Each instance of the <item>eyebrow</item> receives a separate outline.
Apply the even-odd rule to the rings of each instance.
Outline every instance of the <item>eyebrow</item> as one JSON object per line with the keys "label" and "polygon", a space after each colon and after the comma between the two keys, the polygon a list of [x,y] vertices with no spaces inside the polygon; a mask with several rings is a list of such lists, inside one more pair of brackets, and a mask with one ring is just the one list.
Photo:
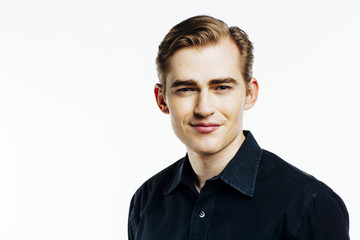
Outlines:
{"label": "eyebrow", "polygon": [[[228,78],[224,78],[214,79],[209,81],[209,85],[230,84],[238,85],[238,81],[232,78],[230,78],[226,77]],[[172,83],[170,88],[175,88],[181,86],[196,86],[198,85],[197,81],[191,80],[183,80],[177,79]]]}
{"label": "eyebrow", "polygon": [[179,80],[179,79],[175,81],[171,84],[171,88],[175,88],[181,86],[193,86],[197,85],[197,82],[193,80]]}
{"label": "eyebrow", "polygon": [[232,84],[237,85],[238,83],[238,81],[232,78],[219,78],[221,79],[216,79],[210,80],[210,85],[226,84]]}

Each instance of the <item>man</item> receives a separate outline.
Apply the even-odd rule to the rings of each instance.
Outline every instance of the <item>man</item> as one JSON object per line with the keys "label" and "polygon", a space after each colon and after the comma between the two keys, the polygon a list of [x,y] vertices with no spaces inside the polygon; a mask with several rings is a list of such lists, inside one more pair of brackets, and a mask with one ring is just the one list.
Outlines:
{"label": "man", "polygon": [[144,240],[207,239],[211,240],[258,239],[318,239],[335,240],[349,239],[348,230],[348,213],[342,200],[328,186],[287,163],[275,155],[259,147],[251,133],[242,129],[243,111],[253,107],[258,97],[258,81],[252,77],[253,47],[245,32],[236,27],[229,27],[223,22],[208,16],[198,16],[183,21],[171,29],[160,45],[156,63],[161,84],[156,84],[154,92],[158,106],[163,113],[169,114],[174,132],[187,148],[186,156],[152,177],[140,187],[132,198],[129,215],[129,239]]}

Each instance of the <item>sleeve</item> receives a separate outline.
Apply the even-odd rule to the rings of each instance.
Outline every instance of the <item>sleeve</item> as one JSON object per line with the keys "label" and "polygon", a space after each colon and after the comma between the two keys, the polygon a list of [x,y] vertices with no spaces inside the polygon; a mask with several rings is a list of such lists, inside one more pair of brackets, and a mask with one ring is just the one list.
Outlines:
{"label": "sleeve", "polygon": [[345,205],[341,198],[337,194],[330,190],[331,191],[326,191],[315,194],[313,194],[305,210],[303,220],[299,228],[297,240],[349,240],[349,218],[347,210]]}
{"label": "sleeve", "polygon": [[132,225],[133,219],[134,200],[135,196],[133,196],[130,203],[129,213],[128,220],[128,240],[133,240],[135,239],[134,234],[134,230]]}

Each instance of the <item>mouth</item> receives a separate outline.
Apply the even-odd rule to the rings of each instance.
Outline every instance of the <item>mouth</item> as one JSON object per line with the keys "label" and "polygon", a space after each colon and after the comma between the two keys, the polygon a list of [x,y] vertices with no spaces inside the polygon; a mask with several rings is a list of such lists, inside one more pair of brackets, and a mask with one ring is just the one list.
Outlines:
{"label": "mouth", "polygon": [[221,126],[220,124],[210,123],[193,123],[195,124],[190,124],[190,126],[191,126],[196,130],[201,133],[210,133],[216,130]]}

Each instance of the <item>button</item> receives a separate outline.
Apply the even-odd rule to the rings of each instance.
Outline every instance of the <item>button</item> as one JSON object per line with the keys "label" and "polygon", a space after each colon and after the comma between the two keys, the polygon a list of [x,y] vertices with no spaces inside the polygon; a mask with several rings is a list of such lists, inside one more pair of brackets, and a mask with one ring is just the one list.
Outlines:
{"label": "button", "polygon": [[203,211],[202,210],[199,214],[200,219],[201,218],[204,218],[205,216],[205,212]]}

